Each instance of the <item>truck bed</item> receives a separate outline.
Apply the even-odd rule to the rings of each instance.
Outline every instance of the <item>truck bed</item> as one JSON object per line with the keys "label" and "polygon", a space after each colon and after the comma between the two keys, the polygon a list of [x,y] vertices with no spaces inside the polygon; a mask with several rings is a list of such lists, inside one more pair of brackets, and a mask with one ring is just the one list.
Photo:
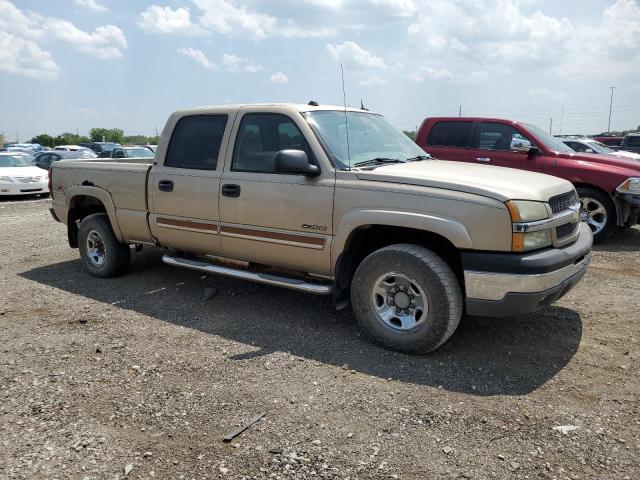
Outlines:
{"label": "truck bed", "polygon": [[148,202],[146,193],[148,176],[154,159],[144,158],[138,159],[101,159],[60,161],[52,163],[52,199],[53,207],[56,212],[63,212],[67,210],[73,201],[73,197],[89,194],[88,190],[99,189],[107,194],[113,207],[113,212],[124,233],[123,239],[145,242],[152,242],[147,225]]}

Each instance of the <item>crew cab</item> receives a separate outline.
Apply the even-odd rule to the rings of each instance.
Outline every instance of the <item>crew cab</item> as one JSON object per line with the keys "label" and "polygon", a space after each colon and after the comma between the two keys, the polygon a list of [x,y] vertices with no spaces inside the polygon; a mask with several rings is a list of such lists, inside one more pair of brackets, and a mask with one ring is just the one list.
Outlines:
{"label": "crew cab", "polygon": [[582,217],[591,228],[595,241],[605,240],[616,226],[625,227],[640,223],[640,162],[631,159],[596,154],[575,152],[561,141],[534,125],[502,119],[486,118],[453,117],[449,118],[426,118],[416,134],[416,141],[423,149],[439,159],[498,166],[544,173],[568,180],[575,186],[580,197]]}
{"label": "crew cab", "polygon": [[82,265],[93,276],[114,277],[127,271],[132,253],[143,246],[166,248],[162,261],[169,265],[294,289],[312,294],[331,295],[337,309],[352,305],[358,323],[370,338],[387,347],[407,352],[428,352],[438,347],[453,334],[463,313],[482,316],[507,316],[531,312],[557,301],[579,281],[587,270],[592,242],[591,230],[579,221],[579,199],[571,183],[555,177],[509,169],[434,160],[378,114],[362,110],[313,104],[305,105],[278,104],[208,107],[173,112],[165,126],[154,159],[102,159],[54,163],[50,172],[53,218],[66,224],[70,247],[79,248]]}

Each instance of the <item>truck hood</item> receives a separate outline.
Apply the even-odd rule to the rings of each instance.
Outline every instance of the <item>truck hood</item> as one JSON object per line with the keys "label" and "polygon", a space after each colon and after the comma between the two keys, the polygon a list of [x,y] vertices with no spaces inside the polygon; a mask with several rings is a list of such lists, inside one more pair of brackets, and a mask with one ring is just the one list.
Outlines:
{"label": "truck hood", "polygon": [[635,171],[636,174],[640,174],[640,162],[632,158],[628,158],[627,156],[620,156],[616,154],[596,154],[584,153],[574,154],[558,153],[557,156],[563,158],[585,161],[594,164],[600,164],[615,167],[621,169]]}
{"label": "truck hood", "polygon": [[450,161],[428,160],[383,166],[370,171],[361,171],[357,173],[357,177],[362,180],[404,184],[446,189],[480,195],[502,201],[517,199],[524,200],[547,201],[550,197],[570,191],[573,187],[569,182],[559,178],[543,174],[508,168]]}

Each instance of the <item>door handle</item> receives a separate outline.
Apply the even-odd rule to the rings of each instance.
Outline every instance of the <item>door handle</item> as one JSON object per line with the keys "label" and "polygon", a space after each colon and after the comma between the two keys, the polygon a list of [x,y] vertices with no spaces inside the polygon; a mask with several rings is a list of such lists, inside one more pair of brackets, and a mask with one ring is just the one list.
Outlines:
{"label": "door handle", "polygon": [[240,185],[234,184],[226,184],[222,186],[222,195],[228,197],[239,197],[241,192],[241,188]]}
{"label": "door handle", "polygon": [[160,180],[158,184],[158,186],[159,190],[165,192],[169,192],[173,191],[174,184],[173,181],[169,180]]}
{"label": "door handle", "polygon": [[476,157],[475,160],[481,162],[490,162],[491,160],[490,158],[486,157]]}

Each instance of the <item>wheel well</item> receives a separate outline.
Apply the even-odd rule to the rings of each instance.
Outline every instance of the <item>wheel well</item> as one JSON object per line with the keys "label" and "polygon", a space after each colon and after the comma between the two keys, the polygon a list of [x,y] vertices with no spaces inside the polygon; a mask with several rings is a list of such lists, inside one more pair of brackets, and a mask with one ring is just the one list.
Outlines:
{"label": "wheel well", "polygon": [[348,291],[352,279],[358,265],[371,253],[386,246],[401,243],[408,243],[422,245],[437,254],[452,268],[462,285],[463,272],[459,250],[446,238],[432,232],[403,227],[379,225],[369,225],[358,228],[351,233],[337,262],[335,276],[337,289],[344,292]]}
{"label": "wheel well", "polygon": [[103,203],[95,197],[84,195],[79,195],[72,198],[69,207],[67,225],[69,245],[73,248],[78,248],[78,223],[89,215],[99,213],[108,213]]}
{"label": "wheel well", "polygon": [[616,214],[616,224],[620,213],[618,210],[618,205],[614,197],[610,193],[603,189],[599,187],[589,184],[577,182],[573,184],[575,188],[587,188],[598,191],[602,193],[608,197],[611,201],[614,207]]}

